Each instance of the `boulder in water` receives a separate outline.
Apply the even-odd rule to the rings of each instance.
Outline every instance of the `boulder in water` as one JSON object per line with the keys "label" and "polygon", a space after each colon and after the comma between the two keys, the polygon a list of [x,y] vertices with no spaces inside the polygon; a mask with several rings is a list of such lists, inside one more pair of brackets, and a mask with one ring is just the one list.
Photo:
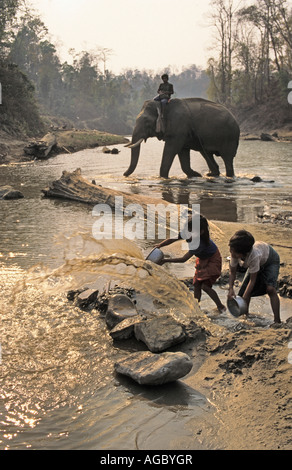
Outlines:
{"label": "boulder in water", "polygon": [[155,385],[160,385],[178,380],[186,375],[191,371],[193,365],[189,356],[182,352],[166,352],[159,354],[154,354],[148,351],[134,353],[127,357],[127,358],[115,363],[114,365],[116,372],[130,377],[140,384]]}
{"label": "boulder in water", "polygon": [[151,352],[159,352],[163,351],[186,340],[186,335],[181,325],[170,315],[164,315],[159,317],[150,319],[146,321],[136,324],[134,330],[136,339],[145,343]]}
{"label": "boulder in water", "polygon": [[109,298],[108,305],[105,319],[107,326],[111,329],[115,327],[115,326],[123,320],[128,319],[137,315],[137,311],[135,306],[131,299],[127,296],[123,294],[118,294],[113,296]]}
{"label": "boulder in water", "polygon": [[0,199],[7,200],[24,198],[24,196],[20,191],[16,190],[10,186],[8,185],[0,187]]}

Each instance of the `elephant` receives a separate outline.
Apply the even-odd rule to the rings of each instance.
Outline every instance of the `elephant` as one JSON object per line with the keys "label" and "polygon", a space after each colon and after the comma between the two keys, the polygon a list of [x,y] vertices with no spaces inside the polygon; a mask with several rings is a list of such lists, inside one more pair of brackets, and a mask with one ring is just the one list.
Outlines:
{"label": "elephant", "polygon": [[125,146],[131,149],[131,160],[129,168],[125,171],[124,176],[130,176],[134,171],[138,163],[141,143],[151,137],[156,137],[165,142],[160,169],[160,177],[168,178],[171,166],[176,155],[178,155],[183,172],[189,177],[202,176],[190,167],[190,150],[199,151],[206,161],[210,171],[208,176],[220,176],[219,167],[213,156],[221,156],[225,164],[227,177],[234,177],[233,160],[236,154],[239,142],[240,131],[239,126],[231,112],[222,105],[202,98],[191,98],[179,99],[169,100],[162,122],[164,129],[160,130],[158,124],[161,117],[160,104],[152,100],[145,101],[141,111],[137,117],[132,136],[132,142]]}

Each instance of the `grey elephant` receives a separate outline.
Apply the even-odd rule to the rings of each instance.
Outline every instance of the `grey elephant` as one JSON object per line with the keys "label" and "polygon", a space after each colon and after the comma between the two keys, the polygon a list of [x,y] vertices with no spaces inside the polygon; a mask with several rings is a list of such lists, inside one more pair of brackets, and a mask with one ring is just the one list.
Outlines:
{"label": "grey elephant", "polygon": [[239,141],[240,129],[235,119],[228,109],[221,105],[201,98],[187,98],[185,99],[173,99],[168,103],[165,118],[162,122],[166,122],[165,129],[159,129],[160,109],[160,104],[152,100],[145,102],[140,113],[137,118],[132,137],[132,142],[126,146],[131,148],[131,163],[124,176],[128,176],[133,173],[138,163],[141,143],[152,136],[165,141],[160,170],[160,177],[167,178],[175,156],[178,155],[183,172],[189,177],[202,176],[190,167],[190,150],[199,151],[207,162],[210,171],[209,176],[219,176],[219,167],[213,156],[221,156],[225,164],[226,176],[233,177],[234,173],[233,160],[236,154]]}

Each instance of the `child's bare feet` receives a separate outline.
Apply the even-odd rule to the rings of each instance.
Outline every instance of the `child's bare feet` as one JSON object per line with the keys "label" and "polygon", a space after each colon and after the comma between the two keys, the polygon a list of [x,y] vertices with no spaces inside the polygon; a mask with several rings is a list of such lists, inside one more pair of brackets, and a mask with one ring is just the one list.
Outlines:
{"label": "child's bare feet", "polygon": [[218,308],[219,313],[224,313],[226,310],[226,308],[223,304],[219,307]]}

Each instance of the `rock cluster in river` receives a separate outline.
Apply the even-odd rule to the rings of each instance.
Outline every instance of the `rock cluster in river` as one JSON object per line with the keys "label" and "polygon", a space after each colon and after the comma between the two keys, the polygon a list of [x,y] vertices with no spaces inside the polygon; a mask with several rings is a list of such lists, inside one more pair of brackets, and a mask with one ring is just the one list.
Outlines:
{"label": "rock cluster in river", "polygon": [[174,317],[168,314],[147,316],[138,312],[135,304],[132,298],[134,290],[124,291],[118,288],[110,293],[98,296],[98,292],[90,289],[68,293],[68,300],[76,300],[77,305],[81,308],[97,308],[105,317],[106,324],[109,329],[109,334],[114,341],[121,341],[133,338],[145,345],[149,350],[129,354],[126,359],[118,360],[114,366],[116,372],[130,377],[140,384],[159,385],[178,380],[190,372],[193,364],[189,356],[183,352],[169,352],[168,349],[185,341],[188,337],[197,338],[205,332],[193,322],[187,328],[179,323]]}
{"label": "rock cluster in river", "polygon": [[283,211],[277,214],[271,213],[272,214],[266,213],[265,213],[258,215],[258,220],[262,223],[269,223],[276,224],[287,227],[291,227],[292,225],[292,212],[290,211]]}

